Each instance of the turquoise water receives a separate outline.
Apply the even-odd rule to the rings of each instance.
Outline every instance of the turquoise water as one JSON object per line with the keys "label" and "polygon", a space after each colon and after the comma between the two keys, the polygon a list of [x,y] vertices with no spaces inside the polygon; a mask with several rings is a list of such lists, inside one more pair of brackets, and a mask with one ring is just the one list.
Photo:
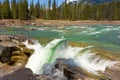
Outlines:
{"label": "turquoise water", "polygon": [[[3,28],[0,29],[0,34],[4,34],[21,35],[26,36],[38,39],[47,38],[55,39],[56,38],[65,38],[69,41],[71,41],[81,43],[88,43],[102,49],[115,52],[119,54],[120,54],[120,26],[118,25],[81,25],[79,26],[67,26],[61,29],[62,28],[50,27],[42,27],[28,26],[24,26],[20,28],[20,27]],[[32,28],[36,28],[36,30],[29,30]]]}

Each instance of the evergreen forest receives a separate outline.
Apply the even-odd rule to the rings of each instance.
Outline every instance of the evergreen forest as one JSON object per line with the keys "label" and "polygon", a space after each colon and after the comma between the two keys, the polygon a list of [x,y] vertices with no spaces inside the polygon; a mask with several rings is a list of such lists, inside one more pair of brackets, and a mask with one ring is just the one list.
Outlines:
{"label": "evergreen forest", "polygon": [[98,4],[84,4],[77,2],[67,3],[67,0],[65,0],[62,4],[58,6],[56,0],[48,0],[47,6],[46,4],[40,4],[40,0],[37,1],[37,3],[34,3],[34,0],[31,1],[30,4],[29,4],[27,0],[14,0],[8,1],[10,0],[3,0],[5,1],[0,1],[0,19],[14,19],[27,20],[36,19],[53,20],[84,20],[120,20],[120,1],[114,2],[110,2]]}

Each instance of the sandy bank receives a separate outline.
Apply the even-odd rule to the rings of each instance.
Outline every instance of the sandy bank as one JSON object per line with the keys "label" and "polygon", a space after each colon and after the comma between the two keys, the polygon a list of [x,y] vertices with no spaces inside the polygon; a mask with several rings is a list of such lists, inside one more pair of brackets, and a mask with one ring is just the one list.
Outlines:
{"label": "sandy bank", "polygon": [[6,19],[8,20],[0,20],[0,27],[6,27],[17,26],[15,27],[20,26],[30,26],[28,25],[33,26],[52,26],[61,27],[73,25],[88,25],[101,24],[105,24],[116,25],[120,25],[120,21],[98,21],[90,20],[86,20],[80,21],[82,20],[77,21],[73,21],[63,20],[38,20],[40,19],[34,20],[12,20],[14,19],[10,20]]}

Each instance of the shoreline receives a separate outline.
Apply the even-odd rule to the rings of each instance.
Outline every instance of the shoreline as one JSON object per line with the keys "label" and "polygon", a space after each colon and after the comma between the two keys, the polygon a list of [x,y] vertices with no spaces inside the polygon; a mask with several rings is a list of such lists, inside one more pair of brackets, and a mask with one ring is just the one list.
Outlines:
{"label": "shoreline", "polygon": [[62,20],[43,20],[39,19],[33,20],[22,20],[14,19],[16,20],[12,19],[3,19],[5,20],[0,20],[0,27],[15,27],[20,26],[18,27],[23,26],[55,26],[61,28],[67,26],[71,26],[76,25],[74,26],[81,25],[96,25],[101,24],[116,25],[120,25],[120,21],[103,21],[89,20],[82,20],[76,21]]}

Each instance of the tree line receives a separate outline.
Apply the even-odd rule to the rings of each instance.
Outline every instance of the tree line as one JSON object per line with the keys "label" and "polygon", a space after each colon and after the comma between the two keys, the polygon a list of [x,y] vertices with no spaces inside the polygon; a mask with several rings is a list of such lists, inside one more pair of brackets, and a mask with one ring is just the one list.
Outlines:
{"label": "tree line", "polygon": [[19,19],[24,20],[35,19],[39,19],[54,20],[58,19],[63,20],[120,20],[120,1],[114,2],[105,3],[99,4],[93,4],[95,5],[89,4],[82,4],[77,2],[67,3],[67,0],[65,0],[62,4],[58,6],[56,0],[48,0],[48,4],[40,4],[40,0],[37,1],[37,3],[34,3],[34,0],[31,1],[29,5],[28,2],[28,0],[11,0],[11,2],[8,0],[3,0],[5,1],[0,1],[0,19]]}

